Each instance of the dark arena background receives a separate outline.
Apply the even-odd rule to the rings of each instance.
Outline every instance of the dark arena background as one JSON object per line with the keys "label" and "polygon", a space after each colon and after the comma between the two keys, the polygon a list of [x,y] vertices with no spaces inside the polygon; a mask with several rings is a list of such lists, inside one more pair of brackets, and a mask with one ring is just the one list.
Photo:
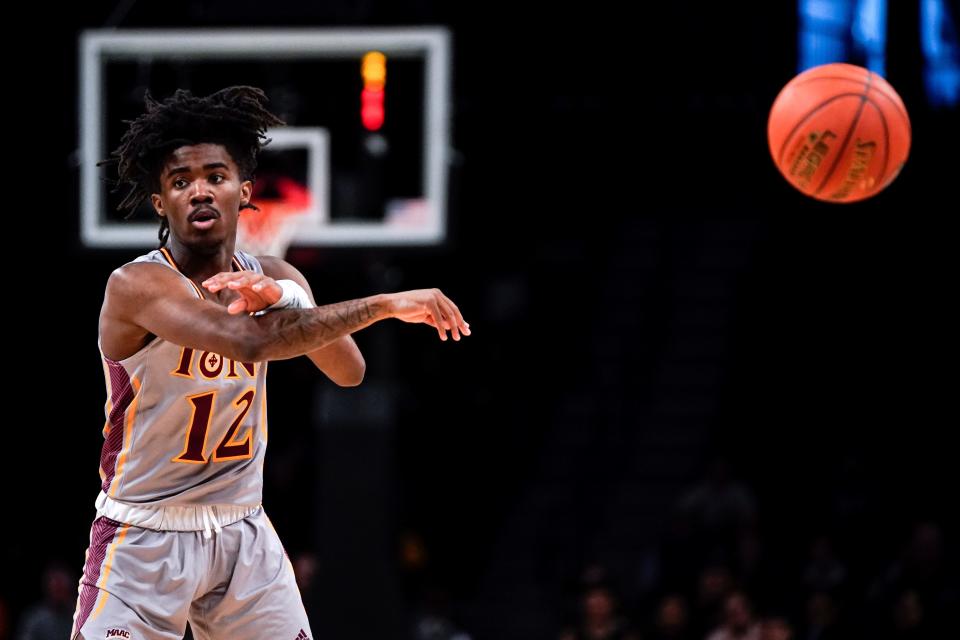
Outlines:
{"label": "dark arena background", "polygon": [[[523,3],[519,2],[179,2],[13,7],[5,47],[7,326],[7,497],[0,572],[0,640],[46,638],[36,620],[71,619],[94,510],[105,391],[97,345],[97,318],[109,272],[152,247],[89,247],[81,240],[80,35],[86,29],[334,28],[443,27],[451,45],[446,241],[428,246],[356,245],[292,247],[286,258],[306,274],[321,304],[407,288],[439,287],[459,304],[474,333],[459,343],[443,342],[427,327],[384,321],[354,336],[367,358],[366,381],[357,389],[338,389],[303,359],[270,365],[270,437],[264,503],[295,566],[316,639],[480,640],[960,638],[957,506],[957,230],[960,136],[957,5],[948,1],[821,2],[839,12],[857,11],[852,24],[827,26],[843,61],[866,65],[877,51],[848,34],[878,5],[885,5],[884,75],[902,96],[911,117],[913,147],[900,176],[882,193],[858,204],[827,204],[802,195],[780,177],[766,145],[766,116],[780,88],[800,70],[806,2]],[[415,101],[391,110],[390,58],[384,136],[419,163],[417,137],[390,120],[420,122]],[[333,144],[360,146],[359,87],[355,111],[331,115]],[[143,105],[136,61],[112,75],[108,93]],[[292,100],[283,59],[272,76],[259,66],[255,76],[274,101]],[[365,182],[344,189],[334,171],[330,197],[362,217]],[[933,49],[944,66],[948,99],[927,89]],[[321,75],[298,99],[322,106],[333,81]],[[111,114],[109,149],[132,112]],[[223,74],[223,86],[246,81],[239,62]],[[158,86],[174,88],[192,80],[171,71]],[[931,36],[923,11],[944,12]],[[197,85],[217,89],[219,70]]]}

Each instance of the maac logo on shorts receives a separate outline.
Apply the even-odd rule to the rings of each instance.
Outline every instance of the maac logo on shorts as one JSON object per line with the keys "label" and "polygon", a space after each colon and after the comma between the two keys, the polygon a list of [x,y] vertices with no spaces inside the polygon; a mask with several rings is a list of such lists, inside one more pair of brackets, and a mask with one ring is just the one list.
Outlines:
{"label": "maac logo on shorts", "polygon": [[121,638],[130,640],[131,636],[130,632],[124,629],[116,628],[111,628],[106,631],[105,639],[116,638]]}

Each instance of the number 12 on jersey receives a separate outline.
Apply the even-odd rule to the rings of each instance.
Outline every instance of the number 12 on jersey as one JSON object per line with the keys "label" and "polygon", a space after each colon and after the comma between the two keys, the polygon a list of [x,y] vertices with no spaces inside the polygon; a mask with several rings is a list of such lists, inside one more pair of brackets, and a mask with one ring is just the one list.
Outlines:
{"label": "number 12 on jersey", "polygon": [[210,461],[218,462],[248,458],[252,456],[253,427],[248,428],[241,439],[237,439],[239,429],[254,401],[255,389],[251,388],[245,391],[231,403],[239,412],[214,451],[211,458],[204,457],[207,437],[214,412],[217,390],[186,397],[186,401],[191,402],[192,412],[191,419],[187,429],[183,451],[171,461],[185,463],[204,464]]}

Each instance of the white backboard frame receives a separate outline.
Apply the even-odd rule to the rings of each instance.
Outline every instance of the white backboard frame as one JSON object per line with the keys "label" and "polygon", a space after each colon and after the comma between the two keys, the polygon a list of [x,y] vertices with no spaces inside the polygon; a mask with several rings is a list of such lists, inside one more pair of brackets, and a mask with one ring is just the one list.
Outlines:
{"label": "white backboard frame", "polygon": [[[120,60],[217,61],[262,56],[266,60],[360,57],[371,49],[383,52],[388,58],[424,56],[425,86],[423,186],[424,201],[411,203],[418,214],[415,224],[388,215],[383,222],[332,222],[329,209],[318,212],[302,226],[292,244],[298,246],[436,245],[446,240],[447,175],[450,133],[450,31],[440,27],[404,28],[208,30],[92,30],[80,34],[80,80],[81,236],[86,247],[150,247],[156,244],[156,224],[110,221],[105,218],[105,189],[96,163],[108,156],[104,138],[103,69],[108,62]],[[329,185],[327,181],[323,195],[321,207],[329,205]],[[328,161],[322,172],[329,177]],[[271,135],[280,136],[278,128]]]}

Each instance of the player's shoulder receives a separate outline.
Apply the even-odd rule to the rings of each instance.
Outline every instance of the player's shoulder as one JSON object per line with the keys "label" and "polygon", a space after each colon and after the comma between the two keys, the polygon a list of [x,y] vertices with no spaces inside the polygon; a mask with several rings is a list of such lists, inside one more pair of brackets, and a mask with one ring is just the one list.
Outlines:
{"label": "player's shoulder", "polygon": [[128,262],[117,267],[111,272],[108,280],[108,284],[115,282],[123,284],[131,281],[144,280],[151,280],[177,275],[170,268],[160,263],[149,261],[141,261],[137,260]]}
{"label": "player's shoulder", "polygon": [[[169,289],[172,283],[184,279],[178,273],[161,261],[154,259],[153,252],[121,265],[113,270],[108,278],[106,286],[108,295],[119,295],[125,297],[136,297],[155,293],[156,289]],[[182,288],[176,286],[174,290]]]}
{"label": "player's shoulder", "polygon": [[143,272],[145,266],[148,273],[158,266],[165,266],[169,263],[163,256],[163,252],[159,250],[154,250],[130,260],[114,269],[113,273],[136,273]]}

